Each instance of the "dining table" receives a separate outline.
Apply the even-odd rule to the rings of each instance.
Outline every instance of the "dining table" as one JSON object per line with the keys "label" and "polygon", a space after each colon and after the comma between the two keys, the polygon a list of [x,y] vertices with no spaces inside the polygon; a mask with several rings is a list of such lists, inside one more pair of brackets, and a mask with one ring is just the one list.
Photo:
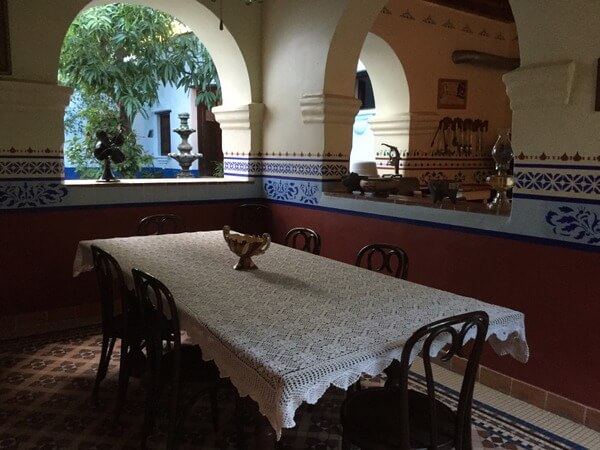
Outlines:
{"label": "dining table", "polygon": [[252,257],[258,269],[243,271],[232,269],[239,257],[229,250],[221,230],[89,240],[79,242],[73,265],[73,276],[93,268],[91,246],[95,245],[111,254],[120,264],[130,288],[134,285],[130,269],[140,269],[161,280],[171,291],[176,302],[182,327],[202,349],[203,358],[214,361],[222,377],[228,377],[242,397],[248,396],[256,402],[259,410],[270,426],[272,437],[279,439],[283,429],[295,427],[294,414],[303,402],[315,404],[331,385],[347,390],[364,373],[375,376],[400,358],[404,342],[420,327],[439,319],[481,309],[489,315],[487,341],[497,354],[511,356],[522,363],[528,361],[529,351],[525,334],[524,314],[515,310],[400,279],[317,255],[273,243],[263,255]]}

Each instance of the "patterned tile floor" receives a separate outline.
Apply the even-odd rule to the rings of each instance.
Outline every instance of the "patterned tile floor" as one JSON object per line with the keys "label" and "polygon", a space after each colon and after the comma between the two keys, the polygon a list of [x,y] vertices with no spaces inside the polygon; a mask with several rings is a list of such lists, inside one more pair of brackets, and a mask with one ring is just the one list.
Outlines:
{"label": "patterned tile floor", "polygon": [[[93,402],[90,395],[95,377],[100,348],[99,327],[87,328],[0,342],[0,449],[138,449],[143,412],[143,391],[138,380],[132,380],[126,405],[118,423],[114,424],[111,418],[115,400],[118,347],[114,352],[108,377],[103,382],[98,402]],[[473,412],[473,448],[508,449],[582,449],[595,447],[579,444],[476,400]],[[339,407],[346,393],[332,388],[314,408],[302,407],[297,412],[297,427],[284,432],[280,449],[340,449]],[[234,419],[234,392],[222,391],[219,398],[221,427],[218,432],[214,432],[207,402],[200,401],[187,419],[180,439],[182,448],[209,449],[228,449],[237,447],[237,436]],[[149,443],[149,448],[164,448],[166,418],[162,417],[158,420],[157,428]],[[246,412],[244,434],[247,443],[252,446],[253,434],[253,415]],[[443,394],[450,405],[455,402],[456,394],[451,388],[442,387]],[[414,373],[412,384],[417,389],[421,386],[419,374]]]}

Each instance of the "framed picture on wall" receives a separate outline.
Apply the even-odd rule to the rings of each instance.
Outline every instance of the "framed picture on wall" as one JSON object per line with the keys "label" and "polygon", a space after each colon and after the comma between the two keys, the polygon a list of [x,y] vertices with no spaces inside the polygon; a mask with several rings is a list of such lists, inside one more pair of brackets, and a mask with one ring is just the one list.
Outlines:
{"label": "framed picture on wall", "polygon": [[11,74],[10,48],[9,39],[8,7],[7,0],[0,0],[0,74]]}
{"label": "framed picture on wall", "polygon": [[449,79],[438,79],[438,85],[437,108],[440,109],[465,109],[467,102],[467,80]]}

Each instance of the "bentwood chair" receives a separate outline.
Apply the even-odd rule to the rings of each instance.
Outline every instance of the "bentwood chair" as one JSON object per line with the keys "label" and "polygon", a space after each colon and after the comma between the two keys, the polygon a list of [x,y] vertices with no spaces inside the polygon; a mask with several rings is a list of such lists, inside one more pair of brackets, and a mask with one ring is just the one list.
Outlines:
{"label": "bentwood chair", "polygon": [[160,214],[144,217],[139,223],[137,229],[137,235],[142,236],[185,232],[186,230],[185,223],[182,217],[174,214]]}
{"label": "bentwood chair", "polygon": [[[370,270],[391,275],[397,278],[405,279],[407,278],[409,262],[407,253],[399,247],[388,244],[375,243],[365,246],[358,252],[355,265]],[[381,386],[386,378],[386,374],[381,374],[371,378],[368,374],[363,374],[355,385],[355,389],[367,388]]]}
{"label": "bentwood chair", "polygon": [[112,353],[117,340],[121,338],[121,347],[119,367],[119,376],[117,410],[118,415],[125,399],[129,377],[141,375],[145,359],[141,349],[143,336],[140,324],[140,316],[135,297],[126,287],[121,269],[118,263],[110,254],[92,244],[91,249],[101,297],[102,329],[102,345],[99,364],[92,396],[97,397],[101,381],[106,377]]}
{"label": "bentwood chair", "polygon": [[[132,270],[137,295],[142,313],[142,320],[145,332],[146,346],[148,357],[148,382],[142,439],[142,448],[145,448],[147,438],[152,432],[159,407],[159,403],[162,392],[169,386],[169,392],[167,448],[175,448],[177,435],[185,417],[184,411],[188,411],[199,397],[209,393],[214,427],[218,427],[217,406],[217,389],[221,383],[218,370],[214,363],[203,361],[201,349],[198,345],[185,344],[181,343],[181,332],[178,312],[172,293],[162,282],[150,275],[137,269]],[[182,390],[188,388],[192,391],[183,395]],[[184,397],[188,404],[181,404]]]}
{"label": "bentwood chair", "polygon": [[[400,362],[389,376],[385,387],[358,391],[348,396],[342,406],[341,416],[343,429],[342,448],[346,450],[353,444],[363,449],[394,449],[405,450],[417,448],[424,449],[471,449],[471,411],[474,385],[478,366],[489,323],[488,315],[480,310],[436,321],[419,329],[408,340],[404,346]],[[441,360],[447,361],[455,355],[467,357],[467,364],[455,411],[439,399],[444,397],[437,390],[430,359],[441,349]],[[410,380],[409,371],[411,356],[421,352],[426,375],[420,383]],[[472,338],[474,343],[465,346]]]}
{"label": "bentwood chair", "polygon": [[286,235],[285,240],[285,246],[296,248],[319,256],[321,245],[321,239],[319,234],[312,229],[301,227],[297,227],[289,230]]}
{"label": "bentwood chair", "polygon": [[407,253],[399,247],[388,244],[371,244],[364,247],[358,252],[355,264],[357,266],[382,273],[386,273],[397,278],[406,279],[408,274],[409,261]]}
{"label": "bentwood chair", "polygon": [[253,235],[261,235],[265,233],[270,233],[271,214],[271,210],[267,206],[259,204],[242,204],[234,209],[233,218],[233,229],[238,232]]}

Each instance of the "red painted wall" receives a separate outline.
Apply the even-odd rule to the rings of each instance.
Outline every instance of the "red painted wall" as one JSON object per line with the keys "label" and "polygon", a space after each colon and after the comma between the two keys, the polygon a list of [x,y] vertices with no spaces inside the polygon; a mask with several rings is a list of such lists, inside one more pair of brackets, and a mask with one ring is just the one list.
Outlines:
{"label": "red painted wall", "polygon": [[[600,333],[598,323],[600,312],[599,290],[600,254],[522,242],[494,237],[406,224],[319,210],[272,204],[274,222],[273,237],[276,242],[282,242],[285,231],[294,226],[309,226],[322,235],[322,255],[350,263],[363,245],[377,241],[385,241],[406,248],[410,258],[409,280],[519,310],[525,313],[527,334],[532,356],[527,364],[521,364],[508,357],[498,357],[488,348],[483,362],[488,367],[595,408],[600,408]],[[19,314],[99,301],[94,277],[91,272],[72,278],[72,265],[78,240],[133,235],[140,218],[150,214],[170,212],[184,216],[190,231],[216,229],[232,221],[232,211],[236,203],[223,202],[210,204],[88,208],[67,210],[37,210],[29,212],[3,212],[0,216],[0,314]]]}
{"label": "red painted wall", "polygon": [[236,203],[222,203],[174,205],[88,208],[61,210],[57,209],[28,211],[4,212],[0,215],[0,316],[32,312],[88,303],[99,302],[95,277],[91,272],[72,278],[72,267],[77,245],[80,240],[135,235],[138,221],[148,215],[168,212],[180,215],[184,218],[189,231],[217,229],[228,223],[232,223],[232,211]]}
{"label": "red painted wall", "polygon": [[522,311],[526,318],[526,330],[531,356],[528,364],[521,364],[508,356],[498,357],[489,347],[486,351],[483,364],[495,370],[592,407],[600,409],[600,282],[600,254],[522,242],[501,238],[406,224],[346,214],[275,204],[271,204],[274,220],[274,241],[281,242],[286,231],[295,226],[306,226],[319,232],[322,238],[321,255],[353,264],[357,252],[364,245],[375,242],[386,242],[400,246],[408,252],[410,264],[408,280]]}

